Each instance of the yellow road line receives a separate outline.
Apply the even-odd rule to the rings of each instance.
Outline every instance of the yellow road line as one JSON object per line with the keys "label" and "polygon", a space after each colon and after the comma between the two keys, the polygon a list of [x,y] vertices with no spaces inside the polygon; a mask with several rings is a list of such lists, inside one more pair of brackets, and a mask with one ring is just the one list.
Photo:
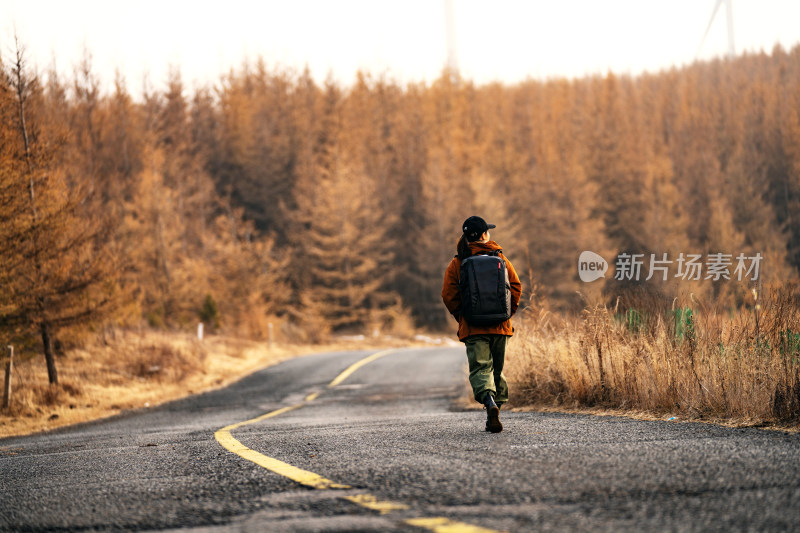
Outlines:
{"label": "yellow road line", "polygon": [[231,431],[247,425],[253,424],[272,417],[277,416],[286,412],[302,407],[302,403],[281,408],[267,413],[256,418],[237,423],[224,427],[219,431]]}
{"label": "yellow road line", "polygon": [[289,464],[264,455],[245,446],[231,435],[229,431],[222,429],[215,433],[216,440],[224,447],[235,454],[264,468],[301,484],[317,489],[347,489],[349,486],[336,483],[317,474],[293,466]]}
{"label": "yellow road line", "polygon": [[[316,392],[306,396],[304,402],[281,408],[267,413],[255,418],[229,425],[215,432],[215,439],[225,448],[233,453],[266,469],[290,479],[298,483],[317,489],[349,489],[348,485],[339,484],[312,472],[300,469],[289,464],[262,454],[245,446],[231,435],[231,431],[247,425],[254,424],[299,408],[317,398],[320,393]],[[365,507],[383,512],[387,510],[402,508],[402,504],[380,501],[369,495],[362,495],[348,498],[355,503]],[[327,387],[333,387],[342,382],[360,367],[392,352],[394,350],[384,350],[375,353],[351,365],[337,376]]]}
{"label": "yellow road line", "polygon": [[357,370],[367,364],[394,351],[396,351],[392,349],[377,352],[363,359],[362,359],[351,365],[337,376],[334,380],[329,383],[328,388],[332,388],[338,385]]}
{"label": "yellow road line", "polygon": [[262,467],[304,485],[318,489],[333,488],[350,488],[347,486],[336,483],[312,472],[306,471],[260,453],[245,446],[232,436],[230,432],[243,426],[253,424],[298,408],[305,405],[301,403],[272,411],[256,418],[226,426],[215,433],[215,439],[225,448],[233,453]]}
{"label": "yellow road line", "polygon": [[[272,411],[255,418],[227,426],[215,432],[215,439],[225,448],[235,454],[264,468],[306,486],[318,489],[350,489],[348,485],[336,483],[319,475],[262,454],[245,446],[230,434],[233,430],[268,419],[299,408],[315,400],[321,393],[315,392],[306,396],[303,402]],[[404,522],[410,525],[430,530],[436,533],[498,533],[493,530],[482,528],[459,522],[455,522],[442,517],[408,519]],[[397,510],[405,510],[410,508],[405,504],[379,499],[369,493],[363,494],[343,496],[343,498],[362,507],[384,514]],[[328,384],[328,388],[332,388],[340,384],[357,370],[366,364],[395,351],[391,349],[377,352],[366,357],[349,366]]]}
{"label": "yellow road line", "polygon": [[405,523],[417,527],[428,529],[436,533],[500,533],[494,530],[459,522],[453,521],[443,517],[434,517],[430,518],[418,518],[405,520]]}
{"label": "yellow road line", "polygon": [[308,395],[304,400],[306,402],[311,402],[315,400],[319,395],[320,394],[319,392],[315,392]]}
{"label": "yellow road line", "polygon": [[363,507],[380,512],[380,514],[385,514],[392,511],[408,509],[409,507],[404,504],[383,500],[379,500],[374,496],[370,494],[358,494],[360,495],[346,496],[343,498]]}

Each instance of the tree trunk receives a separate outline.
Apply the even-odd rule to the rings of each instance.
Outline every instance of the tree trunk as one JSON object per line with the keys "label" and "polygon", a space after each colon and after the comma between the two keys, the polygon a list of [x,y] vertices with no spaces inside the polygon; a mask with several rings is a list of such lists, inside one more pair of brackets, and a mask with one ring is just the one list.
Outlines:
{"label": "tree trunk", "polygon": [[58,385],[58,378],[53,351],[51,333],[49,324],[45,322],[41,326],[41,332],[48,373],[49,383],[52,385]]}

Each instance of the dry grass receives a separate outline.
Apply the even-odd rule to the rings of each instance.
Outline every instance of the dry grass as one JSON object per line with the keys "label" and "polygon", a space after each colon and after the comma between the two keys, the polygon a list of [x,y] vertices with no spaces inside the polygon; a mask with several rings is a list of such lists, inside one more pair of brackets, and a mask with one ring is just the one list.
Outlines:
{"label": "dry grass", "polygon": [[657,417],[677,416],[683,419],[704,419],[750,425],[774,424],[796,426],[800,420],[800,326],[800,291],[794,286],[786,285],[770,291],[762,299],[758,323],[752,308],[734,312],[705,307],[695,300],[686,300],[694,309],[694,333],[678,339],[669,310],[652,301],[649,309],[638,304],[644,318],[638,329],[619,319],[620,311],[599,306],[585,310],[580,318],[555,317],[543,311],[520,321],[513,354],[507,365],[506,375],[513,386],[512,403],[518,407],[527,405],[638,412]]}
{"label": "dry grass", "polygon": [[222,336],[208,336],[201,343],[193,335],[152,331],[128,331],[116,330],[89,342],[85,347],[74,349],[57,359],[60,385],[49,387],[44,358],[39,356],[17,363],[12,377],[13,389],[11,405],[0,412],[0,437],[28,434],[113,415],[125,410],[152,406],[189,395],[225,386],[256,370],[305,353],[336,350],[361,349],[418,344],[408,340],[383,338],[332,342],[322,345],[276,345],[270,349],[267,343]]}

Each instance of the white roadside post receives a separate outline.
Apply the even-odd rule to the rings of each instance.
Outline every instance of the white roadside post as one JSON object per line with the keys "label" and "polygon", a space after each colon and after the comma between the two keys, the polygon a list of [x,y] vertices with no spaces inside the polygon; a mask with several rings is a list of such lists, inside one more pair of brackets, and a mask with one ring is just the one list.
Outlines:
{"label": "white roadside post", "polygon": [[204,325],[202,322],[198,324],[197,333],[197,337],[199,341],[203,341]]}
{"label": "white roadside post", "polygon": [[271,323],[268,323],[268,346],[271,350],[273,348],[274,338],[274,330],[273,323],[269,322]]}

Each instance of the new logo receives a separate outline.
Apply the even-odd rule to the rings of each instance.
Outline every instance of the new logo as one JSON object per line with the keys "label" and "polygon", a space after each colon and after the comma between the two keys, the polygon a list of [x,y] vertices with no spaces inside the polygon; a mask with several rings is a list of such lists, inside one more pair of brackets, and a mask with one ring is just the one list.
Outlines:
{"label": "new logo", "polygon": [[578,271],[580,279],[584,282],[591,282],[604,277],[608,269],[608,263],[603,257],[591,251],[584,251],[579,255],[578,266]]}

